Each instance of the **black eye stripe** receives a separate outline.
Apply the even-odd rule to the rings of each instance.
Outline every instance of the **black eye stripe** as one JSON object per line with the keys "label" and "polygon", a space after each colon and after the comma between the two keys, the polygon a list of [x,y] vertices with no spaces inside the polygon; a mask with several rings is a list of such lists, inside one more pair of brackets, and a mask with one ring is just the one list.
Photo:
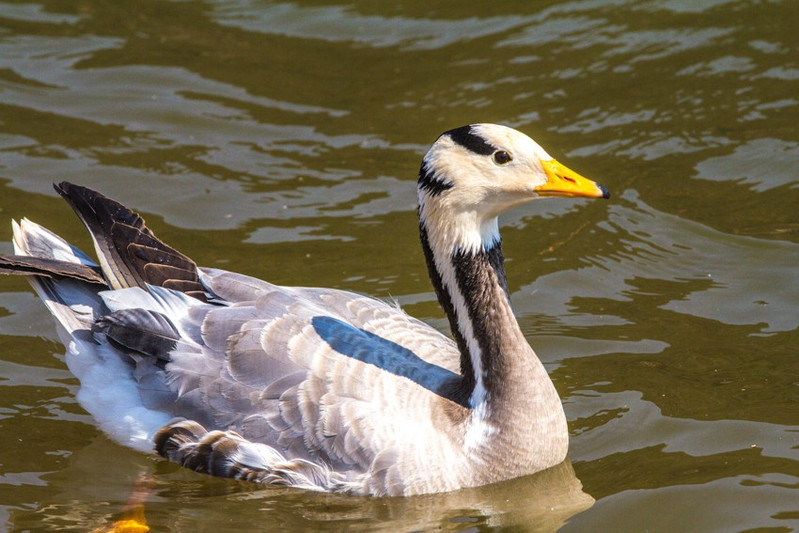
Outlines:
{"label": "black eye stripe", "polygon": [[443,135],[449,136],[454,142],[475,153],[483,155],[490,155],[496,151],[497,147],[491,145],[482,137],[472,132],[472,127],[469,125],[447,131]]}

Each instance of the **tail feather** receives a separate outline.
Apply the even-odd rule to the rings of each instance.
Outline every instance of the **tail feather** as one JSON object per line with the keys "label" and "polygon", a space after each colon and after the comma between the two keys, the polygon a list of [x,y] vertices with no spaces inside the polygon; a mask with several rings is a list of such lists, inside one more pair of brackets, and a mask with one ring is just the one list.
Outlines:
{"label": "tail feather", "polygon": [[87,265],[54,259],[49,259],[23,255],[0,255],[0,274],[33,275],[55,278],[66,277],[100,285],[106,287],[106,282],[99,268]]}
{"label": "tail feather", "polygon": [[[85,254],[48,230],[26,219],[12,223],[15,256],[0,256],[0,274],[26,274],[28,280],[60,325],[59,335],[67,348],[65,360],[71,371],[82,382],[77,398],[104,431],[117,441],[143,451],[152,451],[152,435],[172,418],[170,406],[174,404],[174,393],[165,381],[163,369],[182,331],[176,324],[189,307],[203,303],[189,294],[204,295],[194,262],[158,240],[135,213],[91,190],[63,183],[56,188],[70,204],[91,232],[100,260],[100,267]],[[167,287],[185,289],[175,293]],[[141,393],[145,388],[149,392],[144,399]],[[131,237],[132,243],[125,243],[125,237]]]}
{"label": "tail feather", "polygon": [[[95,318],[99,315],[100,302],[97,293],[108,286],[96,269],[97,265],[82,252],[48,230],[26,219],[19,222],[13,221],[13,241],[16,255],[0,257],[0,273],[26,274],[31,285],[70,337],[75,337],[77,330],[90,330]],[[65,342],[69,342],[69,338],[64,338]]]}
{"label": "tail feather", "polygon": [[147,226],[141,216],[119,203],[93,190],[66,182],[54,185],[55,190],[66,200],[91,233],[104,275],[112,288],[143,287],[147,284],[159,286],[180,286],[189,295],[205,301],[205,293],[199,279],[195,262],[188,257],[159,240]]}
{"label": "tail feather", "polygon": [[96,263],[80,250],[49,230],[23,217],[19,222],[12,220],[13,240],[16,255],[21,255],[85,265],[93,267],[97,267]]}

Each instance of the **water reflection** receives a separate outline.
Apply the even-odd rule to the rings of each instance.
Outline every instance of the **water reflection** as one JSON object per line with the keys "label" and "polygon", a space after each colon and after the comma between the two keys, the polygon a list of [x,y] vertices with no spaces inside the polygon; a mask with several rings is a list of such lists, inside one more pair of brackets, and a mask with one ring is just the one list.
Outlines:
{"label": "water reflection", "polygon": [[[226,267],[290,285],[333,286],[399,300],[410,312],[446,330],[426,276],[416,233],[413,185],[423,151],[441,131],[470,122],[493,121],[518,126],[579,172],[612,186],[614,197],[609,203],[547,202],[512,213],[503,221],[508,273],[516,313],[531,343],[550,369],[566,406],[572,435],[570,458],[596,505],[564,522],[563,531],[630,530],[706,531],[793,527],[797,519],[799,389],[795,373],[799,328],[797,183],[799,95],[799,3],[726,0],[591,0],[495,3],[488,15],[480,4],[441,6],[417,0],[390,3],[340,2],[143,1],[134,3],[45,0],[0,3],[0,251],[10,253],[8,219],[28,216],[88,249],[85,233],[51,191],[50,183],[66,179],[95,187],[141,210],[163,238],[205,265]],[[152,524],[216,530],[225,519],[247,531],[264,526],[399,530],[391,526],[486,530],[493,522],[551,520],[529,513],[525,480],[470,493],[466,501],[369,502],[249,489],[181,471],[105,442],[78,405],[51,323],[22,280],[4,280],[0,294],[0,416],[3,495],[0,517],[13,516],[14,528],[36,530],[94,528],[116,519],[138,475],[153,472],[159,481],[147,508]]]}
{"label": "water reflection", "polygon": [[80,529],[85,531],[108,526],[121,517],[124,504],[133,498],[144,500],[144,513],[147,524],[153,531],[188,531],[251,530],[254,523],[268,524],[269,531],[294,531],[298,529],[367,531],[388,529],[395,531],[455,530],[523,526],[525,531],[554,532],[570,517],[590,507],[595,500],[584,492],[569,461],[539,474],[488,486],[449,493],[408,498],[368,498],[316,493],[236,482],[193,473],[159,459],[147,458],[134,452],[123,450],[99,435],[89,444],[73,453],[68,467],[56,473],[43,475],[43,483],[58,487],[58,492],[49,494],[47,508],[13,511],[10,523],[18,531],[39,523],[55,529]]}

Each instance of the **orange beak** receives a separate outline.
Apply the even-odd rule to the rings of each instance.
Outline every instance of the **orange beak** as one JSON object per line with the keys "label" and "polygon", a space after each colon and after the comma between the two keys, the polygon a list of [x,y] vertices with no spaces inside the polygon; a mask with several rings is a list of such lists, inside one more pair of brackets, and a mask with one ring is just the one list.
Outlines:
{"label": "orange beak", "polygon": [[536,188],[535,191],[541,196],[585,197],[598,198],[610,198],[610,193],[604,186],[600,185],[595,182],[584,177],[553,159],[548,161],[541,161],[548,178],[546,183]]}

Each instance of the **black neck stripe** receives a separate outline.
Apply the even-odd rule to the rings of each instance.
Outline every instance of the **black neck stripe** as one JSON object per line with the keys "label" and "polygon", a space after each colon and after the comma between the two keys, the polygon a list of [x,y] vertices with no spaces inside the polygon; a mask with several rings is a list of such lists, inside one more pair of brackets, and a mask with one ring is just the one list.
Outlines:
{"label": "black neck stripe", "polygon": [[483,155],[490,155],[498,149],[489,143],[482,137],[474,133],[471,125],[447,131],[443,135],[449,136],[454,142],[475,153]]}
{"label": "black neck stripe", "polygon": [[476,382],[474,370],[466,341],[459,329],[457,315],[450,295],[443,282],[441,274],[438,270],[429,241],[427,230],[422,222],[420,222],[420,236],[430,278],[433,285],[439,302],[447,316],[452,334],[461,355],[461,381],[456,389],[451,392],[455,402],[468,406],[468,400],[472,393]]}
{"label": "black neck stripe", "polygon": [[[480,348],[482,360],[482,369],[486,376],[496,375],[496,366],[502,358],[502,346],[504,334],[503,326],[496,318],[502,315],[501,308],[511,304],[505,274],[501,243],[497,243],[489,249],[482,249],[476,252],[457,250],[452,254],[451,260],[455,270],[455,277],[458,288],[464,299],[467,314],[472,326],[472,333]],[[488,388],[492,385],[486,381],[484,385]]]}

